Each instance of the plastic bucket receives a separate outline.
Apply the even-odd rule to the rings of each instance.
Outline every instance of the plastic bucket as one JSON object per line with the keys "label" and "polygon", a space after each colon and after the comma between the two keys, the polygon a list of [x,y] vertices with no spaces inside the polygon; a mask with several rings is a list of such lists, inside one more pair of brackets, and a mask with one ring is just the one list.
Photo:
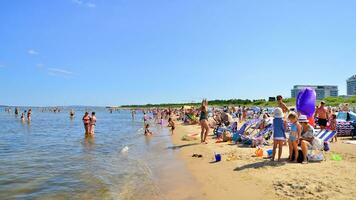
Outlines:
{"label": "plastic bucket", "polygon": [[215,161],[217,162],[221,161],[221,154],[215,154]]}

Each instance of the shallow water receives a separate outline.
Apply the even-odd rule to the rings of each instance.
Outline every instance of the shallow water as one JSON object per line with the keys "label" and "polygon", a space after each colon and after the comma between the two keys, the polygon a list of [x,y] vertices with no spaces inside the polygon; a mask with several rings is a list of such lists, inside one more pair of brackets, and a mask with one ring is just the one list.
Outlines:
{"label": "shallow water", "polygon": [[[151,129],[156,134],[152,137],[143,137],[143,129],[142,114],[136,114],[136,120],[131,120],[131,114],[127,111],[109,113],[103,108],[90,108],[96,111],[97,119],[96,133],[94,138],[85,138],[83,126],[81,120],[84,108],[76,108],[76,115],[74,119],[69,118],[68,109],[59,113],[41,112],[40,109],[34,109],[31,123],[21,122],[20,117],[0,111],[0,199],[142,199],[146,198],[153,199],[165,199],[164,194],[172,188],[167,185],[161,186],[161,179],[166,178],[164,174],[174,171],[175,176],[185,177],[188,182],[190,178],[182,163],[175,159],[176,152],[167,147],[172,145],[168,129],[154,124]],[[128,152],[122,152],[122,148],[128,146]]]}

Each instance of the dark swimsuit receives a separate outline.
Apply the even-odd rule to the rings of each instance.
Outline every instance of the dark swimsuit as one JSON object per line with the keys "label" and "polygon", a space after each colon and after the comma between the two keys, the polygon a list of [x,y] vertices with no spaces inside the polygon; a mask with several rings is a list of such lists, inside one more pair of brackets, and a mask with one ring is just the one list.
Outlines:
{"label": "dark swimsuit", "polygon": [[207,120],[207,113],[205,111],[201,111],[200,116],[200,121],[203,120]]}

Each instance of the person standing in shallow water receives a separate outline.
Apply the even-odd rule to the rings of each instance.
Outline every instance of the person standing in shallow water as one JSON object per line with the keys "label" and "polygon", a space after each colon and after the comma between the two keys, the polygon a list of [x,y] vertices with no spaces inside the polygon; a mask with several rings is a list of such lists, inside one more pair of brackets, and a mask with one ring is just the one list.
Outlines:
{"label": "person standing in shallow water", "polygon": [[200,114],[200,118],[201,132],[201,143],[207,144],[206,139],[209,132],[208,118],[208,101],[205,99],[203,99],[200,110],[201,110]]}
{"label": "person standing in shallow water", "polygon": [[70,114],[70,118],[73,119],[75,114],[74,110],[72,109],[71,108]]}
{"label": "person standing in shallow water", "polygon": [[92,114],[90,120],[90,126],[89,133],[92,135],[94,135],[96,123],[96,116],[95,112],[92,112]]}
{"label": "person standing in shallow water", "polygon": [[85,135],[88,135],[89,134],[90,122],[90,117],[88,112],[85,112],[85,113],[82,119],[84,125],[85,131]]}
{"label": "person standing in shallow water", "polygon": [[32,109],[29,109],[27,113],[27,119],[29,123],[31,121]]}
{"label": "person standing in shallow water", "polygon": [[17,117],[19,113],[17,106],[15,109],[15,116]]}

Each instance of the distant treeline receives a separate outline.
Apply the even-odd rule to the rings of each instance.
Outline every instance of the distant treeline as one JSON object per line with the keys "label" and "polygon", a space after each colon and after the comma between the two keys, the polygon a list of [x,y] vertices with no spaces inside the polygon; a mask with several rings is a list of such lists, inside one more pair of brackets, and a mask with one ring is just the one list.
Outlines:
{"label": "distant treeline", "polygon": [[[273,107],[277,106],[277,102],[275,101],[267,101],[264,99],[253,100],[245,99],[231,99],[229,100],[211,100],[209,101],[209,105],[214,106],[245,106],[252,107],[250,106],[269,107]],[[121,108],[150,108],[154,107],[167,108],[167,107],[178,108],[184,106],[192,106],[196,107],[200,105],[200,103],[174,103],[166,104],[168,103],[165,103],[161,104],[157,104],[135,105],[122,105]],[[356,104],[356,96],[352,96],[354,97],[328,97],[322,100],[324,100],[328,106],[338,106],[343,103]],[[285,98],[283,101],[289,106],[295,106],[296,99],[294,98]],[[318,99],[317,103],[321,102]]]}

